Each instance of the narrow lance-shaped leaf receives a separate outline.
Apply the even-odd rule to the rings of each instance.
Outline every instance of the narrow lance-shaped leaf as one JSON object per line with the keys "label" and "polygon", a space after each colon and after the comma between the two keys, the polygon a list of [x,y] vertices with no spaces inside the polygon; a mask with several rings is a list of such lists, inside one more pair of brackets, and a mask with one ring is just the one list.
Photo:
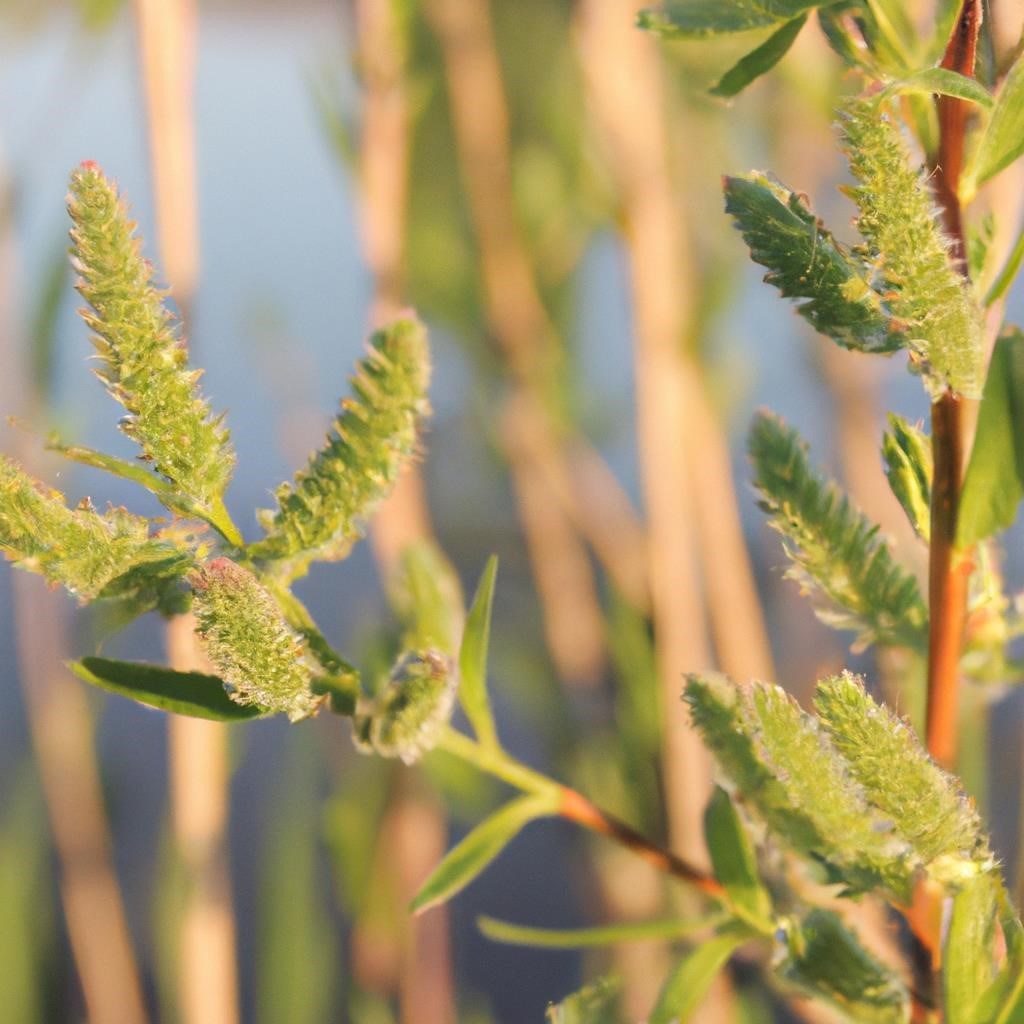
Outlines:
{"label": "narrow lance-shaped leaf", "polygon": [[128,414],[121,422],[122,430],[139,444],[144,458],[176,489],[172,509],[202,516],[222,527],[225,515],[221,499],[233,469],[234,456],[222,418],[213,416],[196,383],[200,373],[187,369],[187,352],[153,282],[151,265],[142,257],[135,229],[115,188],[95,164],[83,163],[71,176],[68,210],[73,221],[71,259],[79,277],[77,288],[92,309],[82,315],[91,329],[100,364],[97,373],[113,397],[124,406]]}
{"label": "narrow lance-shaped leaf", "polygon": [[907,846],[891,834],[891,827],[868,807],[837,753],[830,749],[810,718],[798,710],[778,688],[759,685],[749,691],[737,687],[725,677],[707,674],[689,677],[684,696],[691,710],[694,725],[747,806],[794,849],[826,864],[836,878],[858,892],[881,886],[901,901],[909,898],[911,879],[918,863]]}
{"label": "narrow lance-shaped leaf", "polygon": [[223,677],[231,699],[244,706],[253,705],[274,713],[286,713],[293,722],[315,713],[324,700],[309,688],[315,673],[304,640],[288,626],[280,608],[252,572],[222,556],[196,569],[190,577],[195,595],[196,630],[207,656]]}
{"label": "narrow lance-shaped leaf", "polygon": [[909,725],[872,700],[859,677],[845,672],[820,683],[814,704],[820,719],[834,746],[845,758],[850,774],[860,784],[870,804],[884,814],[897,834],[907,841],[938,880],[954,885],[995,867],[976,811],[956,780],[939,768],[925,752]]}
{"label": "narrow lance-shaped leaf", "polygon": [[716,877],[724,886],[730,902],[743,919],[767,931],[772,927],[772,909],[770,896],[760,881],[754,850],[740,817],[729,796],[722,788],[716,786],[704,815],[705,836]]}
{"label": "narrow lance-shaped leaf", "polygon": [[69,668],[79,678],[108,692],[129,698],[147,706],[170,713],[216,721],[233,722],[249,720],[266,714],[265,709],[252,705],[241,705],[231,700],[225,691],[224,682],[218,677],[196,672],[183,672],[149,664],[125,662],[96,657],[87,657],[69,664]]}
{"label": "narrow lance-shaped leaf", "polygon": [[765,42],[739,60],[719,81],[709,92],[714,95],[726,98],[735,96],[755,80],[769,71],[782,59],[792,46],[807,19],[806,12],[786,23],[769,37]]}
{"label": "narrow lance-shaped leaf", "polygon": [[959,187],[962,202],[967,203],[973,198],[978,187],[1007,167],[1024,153],[1024,52],[1017,58],[1000,86],[990,118],[980,141],[962,174]]}
{"label": "narrow lance-shaped leaf", "polygon": [[848,929],[837,915],[823,909],[816,909],[791,928],[787,937],[788,955],[781,968],[782,975],[789,981],[813,996],[824,999],[841,1009],[850,1019],[869,1024],[906,1024],[909,1018],[909,998],[904,986],[894,974],[865,949],[855,934]]}
{"label": "narrow lance-shaped leaf", "polygon": [[788,22],[819,7],[827,7],[836,0],[747,0],[669,0],[665,3],[640,11],[637,22],[639,27],[652,31],[666,38],[701,38],[765,28]]}
{"label": "narrow lance-shaped leaf", "polygon": [[155,602],[184,575],[192,563],[190,552],[169,539],[150,538],[148,521],[117,507],[100,514],[87,502],[72,510],[67,507],[62,496],[26,474],[14,461],[0,454],[0,550],[20,568],[42,574],[49,582],[61,584],[84,604],[102,596],[128,574],[149,566]]}
{"label": "narrow lance-shaped leaf", "polygon": [[957,543],[961,546],[970,546],[1012,525],[1024,492],[1024,334],[1018,329],[1013,329],[997,341],[993,352],[979,413],[976,436],[961,495],[957,525]]}
{"label": "narrow lance-shaped leaf", "polygon": [[649,1018],[649,1024],[685,1024],[702,1003],[716,977],[739,946],[750,939],[750,933],[745,929],[726,926],[718,935],[702,943],[685,956],[670,973],[665,982]]}
{"label": "narrow lance-shaped leaf", "polygon": [[485,869],[527,823],[541,817],[557,814],[557,798],[553,795],[527,795],[511,801],[477,826],[446,855],[421,888],[411,903],[411,909],[416,913],[446,901],[460,891]]}
{"label": "narrow lance-shaped leaf", "polygon": [[917,535],[927,543],[930,537],[930,500],[933,468],[930,441],[925,433],[896,414],[889,414],[889,429],[883,436],[882,451],[886,474],[891,490],[901,505]]}
{"label": "narrow lance-shaped leaf", "polygon": [[817,330],[848,349],[876,352],[893,352],[905,343],[899,329],[893,325],[881,296],[871,286],[870,275],[865,266],[834,238],[807,206],[805,199],[768,175],[755,171],[746,177],[726,177],[723,181],[727,212],[732,216],[751,252],[752,259],[769,270],[764,281],[777,287],[783,296],[804,300],[796,308]]}
{"label": "narrow lance-shaped leaf", "polygon": [[794,431],[772,414],[760,413],[755,419],[750,432],[749,448],[755,469],[755,483],[762,495],[761,507],[772,516],[771,525],[784,536],[786,549],[795,564],[789,574],[819,599],[818,616],[838,628],[856,630],[858,645],[874,643],[924,648],[927,614],[916,580],[894,562],[887,545],[878,535],[878,528],[852,507],[834,482],[819,478],[809,466],[807,446]]}
{"label": "narrow lance-shaped leaf", "polygon": [[848,104],[841,121],[850,168],[859,184],[849,191],[860,211],[857,223],[886,292],[889,309],[902,328],[915,365],[934,399],[948,387],[969,398],[980,398],[983,374],[983,316],[964,277],[951,264],[948,241],[939,229],[939,214],[922,171],[911,166],[909,153],[895,125],[877,104],[868,99]]}
{"label": "narrow lance-shaped leaf", "polygon": [[537,948],[570,949],[592,948],[653,939],[678,939],[711,929],[721,923],[721,915],[692,919],[669,919],[623,923],[579,929],[553,929],[519,925],[486,916],[477,917],[477,925],[481,932],[491,940],[506,944]]}
{"label": "narrow lance-shaped leaf", "polygon": [[494,590],[498,565],[497,556],[491,556],[487,563],[467,618],[459,657],[460,677],[459,699],[477,737],[484,745],[493,746],[498,742],[487,689],[487,664]]}
{"label": "narrow lance-shaped leaf", "polygon": [[991,109],[994,103],[991,93],[977,80],[942,67],[928,67],[890,83],[879,93],[873,97],[876,102],[897,95],[919,94],[930,95],[945,95],[965,100],[986,109]]}
{"label": "narrow lance-shaped leaf", "polygon": [[278,510],[261,512],[260,520],[268,535],[249,547],[250,556],[277,564],[271,567],[288,580],[304,574],[313,560],[334,561],[346,557],[353,544],[361,538],[373,509],[391,491],[403,466],[415,454],[418,422],[429,410],[427,392],[430,370],[425,330],[417,320],[403,318],[371,337],[369,353],[360,363],[352,383],[353,397],[344,400],[323,448],[313,455],[305,469],[296,474],[295,484],[283,483],[277,492]]}

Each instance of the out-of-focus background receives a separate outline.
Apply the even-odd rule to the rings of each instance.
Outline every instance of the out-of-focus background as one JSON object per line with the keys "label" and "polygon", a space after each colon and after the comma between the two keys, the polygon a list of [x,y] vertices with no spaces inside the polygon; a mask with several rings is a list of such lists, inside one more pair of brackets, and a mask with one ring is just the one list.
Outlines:
{"label": "out-of-focus background", "polygon": [[[720,175],[769,167],[847,231],[830,111],[846,83],[811,25],[779,68],[728,107],[705,91],[740,52],[731,43],[664,47],[634,29],[631,0],[294,0],[290,3],[171,0],[0,3],[0,396],[5,417],[0,444],[70,496],[156,513],[148,495],[42,452],[48,431],[132,458],[116,426],[119,411],[88,372],[90,348],[66,260],[65,180],[83,158],[97,161],[129,197],[149,254],[186,320],[191,353],[214,407],[226,409],[239,459],[228,505],[248,538],[258,534],[253,513],[319,442],[371,326],[412,305],[432,331],[434,413],[421,460],[373,533],[343,565],[316,568],[300,591],[336,645],[360,665],[378,662],[396,628],[386,589],[403,542],[435,536],[470,594],[489,553],[501,555],[492,645],[492,686],[508,747],[698,860],[693,832],[707,791],[674,700],[683,670],[717,666],[739,677],[773,677],[802,697],[818,676],[848,663],[877,677],[886,667],[847,652],[782,577],[780,544],[764,527],[746,480],[743,434],[753,408],[768,404],[811,437],[814,453],[890,531],[911,566],[922,559],[884,482],[877,453],[884,410],[925,417],[925,395],[897,358],[887,363],[828,348],[766,287],[723,217]],[[446,848],[498,801],[495,787],[438,759],[414,771],[360,757],[342,720],[198,728],[84,689],[61,666],[72,653],[182,661],[181,635],[150,616],[111,636],[108,624],[6,564],[0,572],[0,1017],[11,1022],[358,1024],[541,1021],[546,1005],[606,968],[625,978],[624,1019],[641,1019],[671,959],[657,943],[590,955],[505,948],[477,932],[477,914],[554,927],[658,916],[669,904],[663,883],[618,851],[554,822],[531,826],[450,908],[409,920],[406,901]],[[985,761],[985,719],[995,722],[988,796],[996,847],[1014,874],[1021,703],[1011,696],[977,709],[975,760]],[[770,1021],[788,1012],[740,969],[709,1019]],[[981,788],[985,764],[964,767]],[[1019,290],[1008,315],[1024,317]]]}

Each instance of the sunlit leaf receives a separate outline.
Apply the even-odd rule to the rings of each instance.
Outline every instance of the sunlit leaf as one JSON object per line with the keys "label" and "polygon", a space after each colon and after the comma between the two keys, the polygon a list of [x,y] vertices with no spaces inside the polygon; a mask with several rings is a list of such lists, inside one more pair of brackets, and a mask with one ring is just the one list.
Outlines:
{"label": "sunlit leaf", "polygon": [[957,540],[959,545],[968,546],[1011,526],[1024,493],[1024,333],[1016,329],[999,340],[994,348],[979,413],[976,437],[964,482],[958,515]]}
{"label": "sunlit leaf", "polygon": [[498,743],[487,688],[487,664],[494,590],[498,563],[496,556],[491,556],[487,563],[467,618],[459,658],[460,681],[459,698],[478,738],[483,744],[492,746]]}
{"label": "sunlit leaf", "polygon": [[506,944],[537,948],[570,949],[591,948],[652,939],[670,940],[686,937],[703,930],[710,930],[722,921],[720,916],[694,919],[668,919],[638,922],[626,922],[613,925],[574,929],[556,929],[524,926],[485,916],[478,917],[477,924],[483,934],[494,941]]}
{"label": "sunlit leaf", "polygon": [[995,104],[981,140],[961,178],[960,192],[963,202],[969,201],[978,187],[1015,161],[1024,151],[1024,54],[1020,54],[1001,85],[995,99]]}
{"label": "sunlit leaf", "polygon": [[716,877],[723,885],[733,906],[749,920],[770,929],[771,915],[771,900],[760,880],[754,850],[749,837],[729,796],[721,787],[716,787],[704,815],[705,835]]}
{"label": "sunlit leaf", "polygon": [[735,951],[751,937],[746,929],[727,928],[713,938],[702,943],[684,957],[670,973],[663,986],[655,1006],[649,1018],[649,1024],[685,1024],[703,1001],[715,978]]}
{"label": "sunlit leaf", "polygon": [[668,2],[641,11],[638,17],[638,25],[667,38],[700,38],[764,28],[791,21],[818,7],[829,7],[831,3],[820,0],[668,0]]}
{"label": "sunlit leaf", "polygon": [[217,677],[196,672],[183,672],[150,664],[125,662],[96,657],[87,657],[68,664],[72,672],[81,679],[109,692],[127,697],[153,708],[177,714],[217,721],[232,722],[251,720],[267,713],[263,708],[238,705],[228,697],[222,680]]}
{"label": "sunlit leaf", "polygon": [[887,84],[877,98],[882,99],[895,95],[919,94],[934,95],[944,95],[968,101],[985,109],[992,109],[994,101],[992,94],[977,80],[941,67],[929,67]]}
{"label": "sunlit leaf", "polygon": [[762,44],[742,58],[728,71],[710,91],[714,95],[722,97],[734,97],[756,79],[769,71],[782,59],[792,46],[806,21],[807,17],[806,12],[786,23]]}
{"label": "sunlit leaf", "polygon": [[484,870],[526,824],[538,818],[557,814],[557,805],[553,796],[529,795],[514,799],[477,826],[448,853],[422,886],[412,902],[411,909],[416,913],[446,901],[456,894]]}

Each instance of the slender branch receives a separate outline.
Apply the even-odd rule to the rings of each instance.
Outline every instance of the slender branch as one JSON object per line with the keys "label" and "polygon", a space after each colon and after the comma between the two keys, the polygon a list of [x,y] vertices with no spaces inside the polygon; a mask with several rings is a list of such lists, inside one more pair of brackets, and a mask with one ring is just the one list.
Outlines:
{"label": "slender branch", "polygon": [[[968,450],[970,422],[965,401],[949,390],[932,405],[932,434],[934,469],[931,516],[931,542],[929,572],[930,627],[928,668],[927,743],[929,751],[946,769],[954,767],[957,742],[957,692],[960,655],[963,647],[970,555],[955,548],[958,505],[962,487],[964,459]],[[939,148],[932,181],[951,243],[951,257],[963,274],[967,273],[962,215],[957,189],[963,159],[967,104],[953,97],[941,96],[937,102],[940,130]],[[965,0],[941,66],[968,76],[973,76],[982,12],[981,0]]]}

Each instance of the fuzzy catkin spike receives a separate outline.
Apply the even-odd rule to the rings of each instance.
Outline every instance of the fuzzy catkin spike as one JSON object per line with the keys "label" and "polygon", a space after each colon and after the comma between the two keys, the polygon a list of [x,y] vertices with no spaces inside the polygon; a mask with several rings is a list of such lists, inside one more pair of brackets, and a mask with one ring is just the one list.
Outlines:
{"label": "fuzzy catkin spike", "polygon": [[458,687],[458,674],[453,658],[435,649],[407,651],[396,663],[381,694],[369,709],[356,715],[354,737],[357,747],[364,752],[399,758],[406,764],[414,763],[435,745],[441,730],[450,720]]}
{"label": "fuzzy catkin spike", "polygon": [[843,761],[814,723],[778,688],[764,683],[741,689],[724,676],[707,674],[688,677],[684,698],[690,707],[694,724],[738,793],[770,828],[801,854],[826,862],[835,877],[857,892],[881,887],[900,900],[909,899],[912,877],[919,863],[907,844],[894,834],[890,825],[868,807],[858,785],[846,772]]}
{"label": "fuzzy catkin spike", "polygon": [[755,485],[762,494],[761,506],[771,517],[771,525],[784,536],[786,550],[794,564],[789,574],[806,589],[823,600],[818,605],[818,616],[837,628],[857,631],[857,645],[878,644],[923,648],[926,635],[927,611],[915,579],[895,563],[885,542],[878,537],[878,528],[851,505],[834,482],[818,477],[809,466],[807,444],[777,416],[761,412],[754,420],[747,445],[755,468]]}
{"label": "fuzzy catkin spike", "polygon": [[975,808],[962,791],[957,781],[938,767],[924,751],[908,724],[872,700],[859,677],[846,672],[819,683],[815,704],[821,722],[867,796],[869,802],[891,820],[897,833],[909,842],[936,878],[951,884],[993,867],[992,857]]}
{"label": "fuzzy catkin spike", "polygon": [[373,334],[368,355],[360,363],[352,383],[353,397],[344,400],[323,448],[314,454],[305,469],[297,473],[294,484],[285,483],[277,490],[278,509],[260,514],[268,536],[250,547],[250,556],[277,564],[272,569],[289,580],[302,575],[313,560],[342,560],[362,534],[375,506],[390,492],[404,464],[416,453],[418,421],[428,414],[429,355],[425,330],[417,320],[407,317]]}
{"label": "fuzzy catkin spike", "polygon": [[67,207],[72,220],[72,264],[79,276],[77,289],[92,309],[81,312],[91,330],[100,365],[96,372],[111,394],[129,413],[121,422],[121,429],[140,446],[143,458],[175,487],[181,499],[174,510],[216,519],[235,460],[222,417],[212,415],[196,384],[200,373],[188,370],[186,349],[176,332],[174,322],[152,280],[152,267],[142,256],[134,225],[117,191],[94,163],[84,163],[72,173]]}
{"label": "fuzzy catkin spike", "polygon": [[316,713],[323,700],[309,689],[314,673],[308,660],[305,643],[287,624],[278,605],[252,572],[227,558],[221,556],[195,570],[189,578],[195,592],[194,609],[197,619],[197,633],[209,658],[225,681],[228,694],[237,704],[261,707],[272,713],[285,713],[293,722]]}
{"label": "fuzzy catkin spike", "polygon": [[62,585],[84,604],[102,595],[105,589],[132,572],[159,565],[167,583],[184,574],[191,561],[190,556],[172,543],[150,538],[148,521],[119,508],[100,514],[86,503],[73,510],[67,507],[61,495],[28,476],[13,460],[0,454],[0,550],[21,568],[42,574],[48,581]]}
{"label": "fuzzy catkin spike", "polygon": [[851,171],[860,184],[849,191],[860,211],[857,227],[867,244],[869,258],[875,263],[894,318],[899,322],[933,400],[948,387],[968,398],[980,398],[984,380],[983,313],[963,277],[950,262],[949,243],[940,230],[938,210],[921,171],[911,166],[908,150],[892,120],[871,99],[850,102],[842,113],[841,126]]}

